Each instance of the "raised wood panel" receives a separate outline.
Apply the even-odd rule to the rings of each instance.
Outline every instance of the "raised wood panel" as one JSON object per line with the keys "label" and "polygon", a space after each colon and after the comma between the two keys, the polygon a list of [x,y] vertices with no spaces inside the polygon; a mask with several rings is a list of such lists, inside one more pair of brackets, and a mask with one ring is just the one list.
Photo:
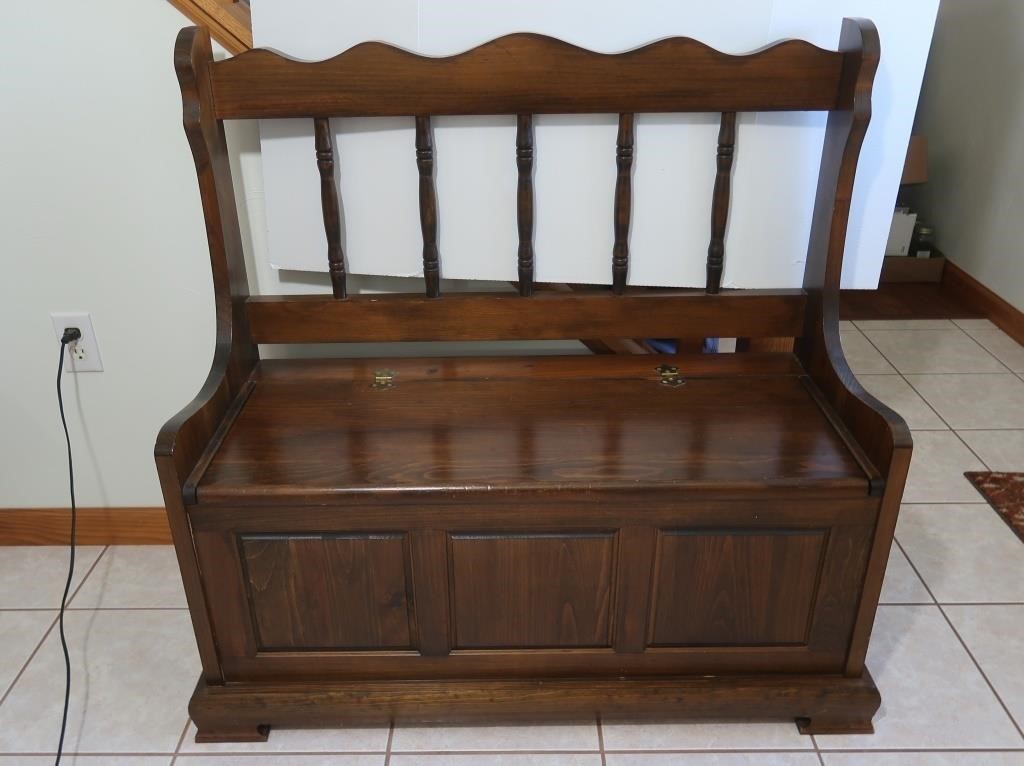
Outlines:
{"label": "raised wood panel", "polygon": [[290,649],[327,649],[410,648],[413,643],[409,617],[410,605],[404,534],[361,535],[253,535],[240,538],[245,581],[259,649],[263,651]]}
{"label": "raised wood panel", "polygon": [[747,531],[743,530],[672,530],[659,533],[655,579],[655,609],[652,617],[650,643],[655,646],[806,644],[814,596],[818,581],[826,538],[825,530],[792,531],[786,530]]}
{"label": "raised wood panel", "polygon": [[450,542],[450,563],[452,574],[453,631],[456,648],[505,648],[608,647],[610,643],[612,581],[615,553],[615,536],[611,533],[588,534],[488,535],[452,535]]}

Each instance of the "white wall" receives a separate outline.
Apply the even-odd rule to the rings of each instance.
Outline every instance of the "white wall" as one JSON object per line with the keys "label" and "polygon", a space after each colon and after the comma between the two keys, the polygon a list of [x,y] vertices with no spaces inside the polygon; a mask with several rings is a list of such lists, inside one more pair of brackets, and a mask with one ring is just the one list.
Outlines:
{"label": "white wall", "polygon": [[48,314],[52,310],[91,311],[106,371],[66,376],[65,391],[77,461],[78,499],[82,506],[124,506],[161,504],[151,450],[160,425],[195,394],[209,369],[213,346],[212,293],[204,225],[191,157],[181,126],[180,96],[172,65],[173,38],[187,20],[162,0],[56,1],[4,4],[4,39],[0,51],[0,326],[4,335],[0,364],[0,507],[68,506],[66,466],[54,390],[58,348]]}
{"label": "white wall", "polygon": [[[355,0],[262,0],[253,7],[254,42],[301,59],[321,60],[371,38],[430,55],[455,54],[498,36],[517,31],[535,31],[603,52],[620,52],[672,35],[689,35],[730,53],[747,53],[775,40],[797,37],[834,49],[844,15],[874,19],[883,44],[874,94],[874,117],[864,145],[851,212],[851,233],[844,265],[844,287],[876,287],[930,40],[938,0],[894,3],[889,0],[729,0],[715,4],[692,0],[557,0],[530,0],[468,4],[459,0],[392,0],[371,4]],[[733,287],[795,287],[801,284],[825,122],[823,113],[744,113],[740,115],[723,285]],[[658,115],[638,115],[629,283],[639,285],[704,286],[718,114]],[[540,115],[536,120],[536,265],[538,281],[609,283],[611,275],[615,115]],[[470,279],[515,279],[515,211],[514,117],[434,118],[442,275]],[[336,120],[347,261],[350,273],[408,275],[422,273],[411,118]],[[272,120],[261,123],[271,262],[283,270],[326,270],[326,244],[319,214],[319,182],[313,158],[310,120]]]}
{"label": "white wall", "polygon": [[911,195],[923,218],[935,224],[938,246],[953,262],[1019,309],[1024,310],[1024,239],[1020,216],[1024,208],[1024,3],[1019,0],[942,0],[915,128],[928,138],[930,182],[914,190]]}
{"label": "white wall", "polygon": [[[14,3],[4,7],[4,41],[0,51],[0,330],[4,333],[0,363],[0,508],[68,506],[66,460],[54,393],[58,346],[49,318],[49,311],[91,311],[105,371],[65,376],[65,397],[75,454],[77,494],[80,506],[149,506],[162,504],[151,450],[159,428],[197,393],[210,368],[214,335],[213,298],[205,230],[192,157],[182,129],[180,92],[171,62],[177,31],[191,23],[164,0],[56,0],[44,3]],[[227,128],[252,289],[279,292],[329,289],[324,274],[276,274],[263,254],[265,229],[257,124],[233,122]],[[357,289],[417,289],[398,280],[353,279]],[[579,351],[579,344],[545,344],[545,349]],[[345,352],[368,354],[380,349],[363,347]]]}

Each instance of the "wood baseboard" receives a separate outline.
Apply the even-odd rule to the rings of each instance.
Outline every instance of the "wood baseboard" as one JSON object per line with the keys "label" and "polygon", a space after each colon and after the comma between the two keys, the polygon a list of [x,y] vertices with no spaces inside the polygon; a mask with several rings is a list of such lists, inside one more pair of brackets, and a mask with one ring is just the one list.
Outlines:
{"label": "wood baseboard", "polygon": [[[171,544],[171,537],[164,507],[139,507],[97,508],[78,508],[76,541],[82,545],[131,544]],[[69,508],[9,508],[0,510],[0,545],[66,545],[69,540]]]}
{"label": "wood baseboard", "polygon": [[996,325],[1019,343],[1024,344],[1024,313],[1006,301],[954,263],[947,260],[943,273],[941,287],[944,292],[960,301],[964,305],[987,317]]}

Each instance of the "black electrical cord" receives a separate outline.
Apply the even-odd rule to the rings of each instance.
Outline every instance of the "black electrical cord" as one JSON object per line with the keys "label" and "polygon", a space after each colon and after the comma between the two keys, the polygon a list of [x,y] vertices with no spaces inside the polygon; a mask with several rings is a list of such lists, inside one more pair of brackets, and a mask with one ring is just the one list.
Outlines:
{"label": "black electrical cord", "polygon": [[71,682],[71,668],[69,652],[65,634],[64,619],[67,601],[74,575],[77,514],[74,484],[74,476],[71,443],[64,408],[62,392],[62,378],[65,354],[67,346],[81,338],[81,331],[77,328],[65,328],[61,340],[56,386],[59,411],[67,447],[70,497],[71,502],[69,547],[70,553],[69,567],[59,612],[59,630],[66,671],[66,680],[60,736],[56,754],[55,766],[59,766],[61,760],[68,718]]}

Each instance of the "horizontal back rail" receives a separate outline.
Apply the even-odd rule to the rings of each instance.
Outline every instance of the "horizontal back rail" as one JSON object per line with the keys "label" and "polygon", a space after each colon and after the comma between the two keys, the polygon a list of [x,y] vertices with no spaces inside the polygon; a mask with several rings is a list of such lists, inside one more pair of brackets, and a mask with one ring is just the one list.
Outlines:
{"label": "horizontal back rail", "polygon": [[450,58],[421,56],[383,43],[362,43],[324,62],[300,62],[263,49],[253,50],[208,66],[216,119],[296,117],[572,113],[624,113],[706,111],[827,110],[836,108],[843,54],[822,49],[802,40],[784,41],[747,55],[728,55],[690,38],[672,37],[620,54],[599,54],[544,35],[521,33],[500,38]]}
{"label": "horizontal back rail", "polygon": [[802,333],[806,296],[802,290],[763,291],[747,290],[707,294],[701,291],[642,291],[616,295],[605,292],[538,292],[526,300],[516,293],[453,293],[438,301],[419,294],[383,295],[357,295],[341,302],[328,295],[256,296],[248,299],[246,306],[252,337],[258,343],[539,340],[555,340],[597,336],[633,338],[654,337],[691,338],[716,337],[795,337]]}

